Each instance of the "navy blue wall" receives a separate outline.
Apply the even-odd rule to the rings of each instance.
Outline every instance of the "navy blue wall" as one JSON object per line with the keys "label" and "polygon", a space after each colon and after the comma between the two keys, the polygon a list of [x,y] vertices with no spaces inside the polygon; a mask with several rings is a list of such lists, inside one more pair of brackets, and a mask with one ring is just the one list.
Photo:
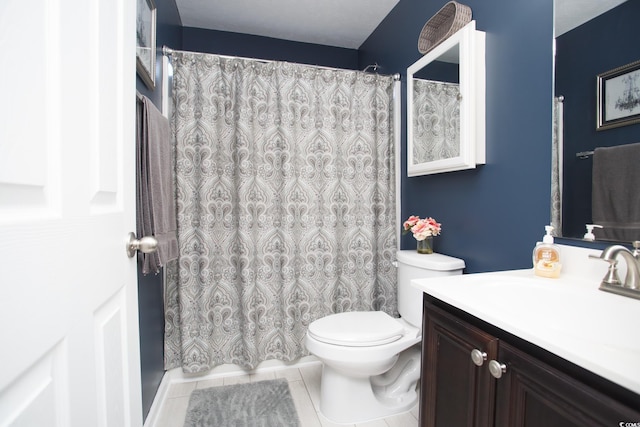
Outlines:
{"label": "navy blue wall", "polygon": [[[141,368],[143,415],[146,418],[164,373],[164,311],[162,290],[163,288],[162,275],[152,275],[142,276],[139,268],[138,277],[138,292],[140,340]],[[180,46],[182,33],[181,20],[174,0],[156,0],[157,14],[157,32],[156,39],[158,48],[156,63],[156,84],[155,89],[148,88],[138,75],[136,85],[138,91],[152,100],[155,106],[161,110],[162,95],[161,86],[162,76],[161,72],[162,66],[161,45],[167,45]]]}
{"label": "navy blue wall", "polygon": [[599,131],[596,130],[596,76],[600,74],[640,59],[640,51],[638,44],[640,37],[640,26],[637,21],[640,16],[640,0],[630,0],[604,14],[557,38],[556,47],[556,94],[564,96],[564,163],[563,236],[574,237],[582,237],[585,231],[584,224],[592,223],[591,204],[592,159],[577,159],[575,153],[602,147],[640,142],[640,124]]}
{"label": "navy blue wall", "polygon": [[310,44],[237,33],[217,31],[185,27],[182,36],[183,41],[182,48],[188,51],[212,53],[270,60],[277,60],[341,68],[356,69],[358,65],[358,50]]}
{"label": "navy blue wall", "polygon": [[[486,33],[486,149],[487,164],[474,169],[412,178],[406,178],[406,105],[402,112],[402,219],[411,215],[432,216],[444,225],[442,233],[436,240],[436,251],[465,259],[467,273],[531,267],[531,253],[536,241],[541,238],[550,219],[550,166],[552,127],[551,120],[552,78],[553,0],[466,0],[465,4],[471,6],[478,29]],[[406,99],[406,68],[422,56],[417,49],[418,37],[425,22],[444,5],[447,1],[401,0],[398,4],[361,47],[359,59],[360,66],[378,61],[384,73],[401,72],[403,83],[403,100]],[[415,248],[415,240],[408,234],[402,241],[402,248]]]}

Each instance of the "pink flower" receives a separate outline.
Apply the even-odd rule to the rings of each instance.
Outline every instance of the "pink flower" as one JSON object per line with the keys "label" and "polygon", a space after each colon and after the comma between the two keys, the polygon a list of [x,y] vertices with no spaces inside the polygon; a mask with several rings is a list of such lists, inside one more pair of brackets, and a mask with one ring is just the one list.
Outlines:
{"label": "pink flower", "polygon": [[409,231],[420,219],[418,216],[414,216],[412,215],[404,222],[403,227],[405,232]]}
{"label": "pink flower", "polygon": [[434,219],[430,217],[425,220],[427,222],[428,226],[431,231],[433,235],[438,235],[440,232],[441,228],[441,224],[439,223]]}
{"label": "pink flower", "polygon": [[440,234],[441,228],[441,224],[431,217],[425,219],[421,219],[416,216],[410,216],[403,224],[403,232],[406,233],[410,230],[412,233],[414,238],[419,241],[423,240],[429,236],[435,236]]}
{"label": "pink flower", "polygon": [[427,236],[431,235],[431,233],[428,227],[428,225],[425,220],[421,220],[416,223],[416,224],[411,230],[415,239],[419,241],[424,240]]}

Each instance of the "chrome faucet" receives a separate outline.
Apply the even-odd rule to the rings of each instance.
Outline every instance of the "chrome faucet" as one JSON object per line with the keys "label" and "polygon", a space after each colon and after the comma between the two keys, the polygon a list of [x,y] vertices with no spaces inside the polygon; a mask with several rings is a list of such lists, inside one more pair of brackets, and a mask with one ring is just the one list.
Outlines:
{"label": "chrome faucet", "polygon": [[[609,269],[606,275],[602,281],[599,289],[605,291],[640,299],[640,241],[633,241],[634,252],[621,245],[616,245],[610,246],[604,249],[599,257],[590,254],[590,258],[600,259],[609,263]],[[627,271],[624,283],[619,280],[617,272],[618,254],[625,260],[627,267]]]}

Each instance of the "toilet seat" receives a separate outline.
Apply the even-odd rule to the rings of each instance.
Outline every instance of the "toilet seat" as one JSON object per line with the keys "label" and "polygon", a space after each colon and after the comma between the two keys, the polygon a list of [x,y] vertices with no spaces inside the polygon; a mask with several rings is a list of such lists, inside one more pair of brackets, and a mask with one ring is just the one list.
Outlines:
{"label": "toilet seat", "polygon": [[308,330],[309,335],[319,341],[340,346],[362,347],[382,345],[396,341],[402,337],[405,331],[401,323],[384,312],[378,311],[367,311],[365,312],[348,312],[333,314],[317,320],[311,323]]}

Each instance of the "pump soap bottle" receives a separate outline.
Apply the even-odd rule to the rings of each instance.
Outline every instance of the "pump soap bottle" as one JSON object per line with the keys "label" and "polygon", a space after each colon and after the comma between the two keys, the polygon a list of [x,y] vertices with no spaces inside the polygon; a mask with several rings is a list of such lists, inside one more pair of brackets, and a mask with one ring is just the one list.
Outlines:
{"label": "pump soap bottle", "polygon": [[553,230],[553,226],[549,225],[545,226],[546,234],[543,239],[542,243],[538,243],[534,249],[533,254],[533,265],[535,274],[539,276],[550,278],[558,278],[561,270],[560,253],[558,246],[554,244],[554,239],[551,233]]}
{"label": "pump soap bottle", "polygon": [[603,226],[595,224],[586,224],[586,229],[587,231],[584,236],[583,239],[589,241],[593,241],[595,240],[595,236],[593,233],[593,229],[596,228],[603,228]]}

